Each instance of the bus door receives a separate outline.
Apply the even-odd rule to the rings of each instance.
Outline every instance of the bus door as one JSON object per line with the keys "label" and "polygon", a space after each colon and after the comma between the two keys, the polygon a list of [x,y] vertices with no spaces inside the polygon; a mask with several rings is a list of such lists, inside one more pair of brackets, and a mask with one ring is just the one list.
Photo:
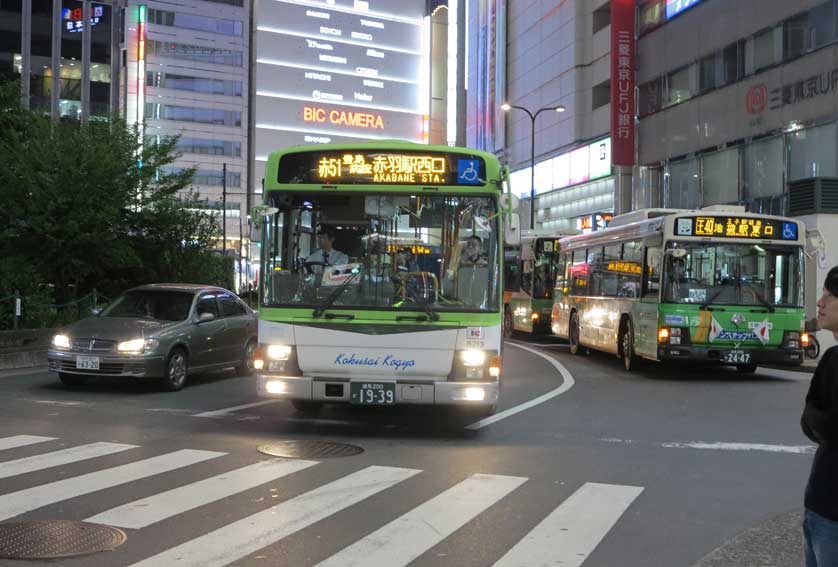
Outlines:
{"label": "bus door", "polygon": [[660,288],[662,261],[662,247],[660,241],[647,243],[645,249],[645,257],[641,300],[636,303],[636,314],[635,351],[642,356],[657,359],[657,337],[659,322]]}

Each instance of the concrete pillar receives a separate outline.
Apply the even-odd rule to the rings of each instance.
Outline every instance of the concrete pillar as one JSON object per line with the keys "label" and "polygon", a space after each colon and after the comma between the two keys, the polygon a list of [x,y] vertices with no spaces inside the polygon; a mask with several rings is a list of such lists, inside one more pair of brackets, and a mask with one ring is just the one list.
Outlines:
{"label": "concrete pillar", "polygon": [[90,113],[90,68],[92,32],[92,27],[90,23],[92,13],[90,0],[83,0],[82,13],[83,24],[82,31],[82,47],[81,64],[82,68],[81,85],[81,122],[86,123]]}
{"label": "concrete pillar", "polygon": [[632,193],[633,167],[629,166],[614,166],[614,201],[615,215],[626,213],[631,210],[632,202]]}
{"label": "concrete pillar", "polygon": [[52,75],[51,86],[50,114],[52,122],[58,122],[59,118],[60,82],[61,45],[62,33],[62,0],[53,0],[52,19],[52,35],[51,58]]}
{"label": "concrete pillar", "polygon": [[31,59],[31,30],[32,0],[23,0],[21,11],[21,56],[22,60],[21,75],[21,101],[23,108],[30,108]]}

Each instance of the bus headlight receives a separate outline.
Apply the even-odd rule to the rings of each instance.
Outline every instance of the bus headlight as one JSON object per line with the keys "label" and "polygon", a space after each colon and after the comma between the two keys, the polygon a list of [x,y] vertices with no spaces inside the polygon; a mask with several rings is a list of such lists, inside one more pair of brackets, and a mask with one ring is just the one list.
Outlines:
{"label": "bus headlight", "polygon": [[257,350],[254,357],[254,368],[258,371],[270,374],[278,374],[288,376],[300,376],[301,372],[297,363],[295,347],[286,345],[269,344],[267,345],[262,345]]}
{"label": "bus headlight", "polygon": [[284,345],[276,345],[272,344],[267,346],[265,350],[267,358],[271,360],[287,360],[292,351],[292,347]]}
{"label": "bus headlight", "polygon": [[461,352],[462,363],[467,367],[484,366],[486,359],[486,355],[484,351],[474,349],[470,349]]}

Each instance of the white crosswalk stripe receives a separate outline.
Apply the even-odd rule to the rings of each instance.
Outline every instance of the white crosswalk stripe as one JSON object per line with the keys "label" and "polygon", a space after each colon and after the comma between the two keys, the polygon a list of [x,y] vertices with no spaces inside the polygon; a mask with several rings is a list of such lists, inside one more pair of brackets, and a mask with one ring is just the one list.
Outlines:
{"label": "white crosswalk stripe", "polygon": [[198,507],[244,491],[316,465],[316,461],[292,460],[281,460],[277,459],[260,462],[207,479],[174,489],[112,509],[87,519],[84,521],[126,528],[139,529]]}
{"label": "white crosswalk stripe", "polygon": [[[186,540],[174,540],[169,549],[131,557],[135,567],[221,567],[238,562],[338,513],[346,515],[345,521],[354,522],[352,506],[390,489],[395,499],[403,489],[397,485],[423,472],[419,469],[369,465],[322,485],[308,486],[305,476],[294,479],[306,492],[249,515],[220,524],[219,528]],[[404,567],[451,538],[467,524],[489,538],[508,527],[504,522],[480,522],[481,515],[505,501],[514,502],[519,488],[532,481],[525,477],[474,473],[458,483],[448,483],[445,489],[397,517],[364,518],[360,525],[373,525],[355,540],[321,549],[330,539],[316,540],[323,560],[317,567]],[[643,491],[644,487],[586,482],[545,517],[532,518],[535,527],[507,549],[500,551],[494,567],[539,567],[545,565],[591,567],[586,561]],[[191,517],[207,513],[199,508],[229,499],[248,498],[245,492],[254,489],[277,491],[271,483],[318,465],[318,470],[330,464],[317,461],[271,458],[209,476],[193,471],[199,479],[172,487],[165,478],[161,489],[149,496],[107,509],[105,505],[73,518],[72,505],[64,505],[61,519],[87,518],[83,521],[135,530],[130,539],[141,539],[145,529],[173,518],[188,526]],[[183,448],[173,452],[83,474],[0,495],[0,522],[48,506],[225,456],[227,453]],[[20,476],[135,449],[139,446],[101,441],[0,462],[0,479]],[[57,440],[52,437],[18,435],[0,438],[0,451]],[[232,510],[238,509],[234,500],[229,500]],[[96,467],[95,461],[80,466]]]}
{"label": "white crosswalk stripe", "polygon": [[302,529],[401,482],[422,471],[413,469],[377,466],[371,466],[364,469],[209,533],[135,564],[134,567],[170,566],[187,567],[221,567],[229,564],[278,541]]}
{"label": "white crosswalk stripe", "polygon": [[57,438],[26,435],[17,435],[9,437],[0,438],[0,450],[5,450],[44,442],[54,440]]}
{"label": "white crosswalk stripe", "polygon": [[421,505],[318,565],[318,567],[393,567],[406,565],[525,482],[527,478],[495,475],[476,474]]}
{"label": "white crosswalk stripe", "polygon": [[102,470],[30,488],[0,496],[0,521],[58,502],[180,468],[225,455],[226,453],[186,449],[132,463]]}
{"label": "white crosswalk stripe", "polygon": [[0,462],[0,478],[7,478],[27,473],[73,463],[84,460],[116,453],[138,447],[134,445],[121,444],[102,442],[98,442],[48,453],[6,462]]}
{"label": "white crosswalk stripe", "polygon": [[545,565],[560,565],[564,567],[580,567],[586,559],[644,488],[638,487],[591,483],[586,483],[558,507],[496,563],[494,567],[537,567]]}

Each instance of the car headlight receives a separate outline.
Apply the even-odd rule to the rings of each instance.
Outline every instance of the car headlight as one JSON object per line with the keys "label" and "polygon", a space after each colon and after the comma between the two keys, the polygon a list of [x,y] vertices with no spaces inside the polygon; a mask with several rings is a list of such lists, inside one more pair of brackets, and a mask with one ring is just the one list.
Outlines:
{"label": "car headlight", "polygon": [[486,358],[486,354],[483,350],[470,349],[468,350],[462,351],[461,355],[463,364],[466,366],[484,366]]}
{"label": "car headlight", "polygon": [[266,352],[267,358],[274,360],[287,360],[292,351],[292,347],[284,345],[267,345]]}
{"label": "car headlight", "polygon": [[123,353],[139,353],[153,351],[157,346],[159,342],[155,339],[135,339],[121,342],[117,346],[117,351]]}
{"label": "car headlight", "polygon": [[70,340],[68,336],[61,334],[55,334],[52,339],[52,345],[57,348],[61,348],[70,349]]}

